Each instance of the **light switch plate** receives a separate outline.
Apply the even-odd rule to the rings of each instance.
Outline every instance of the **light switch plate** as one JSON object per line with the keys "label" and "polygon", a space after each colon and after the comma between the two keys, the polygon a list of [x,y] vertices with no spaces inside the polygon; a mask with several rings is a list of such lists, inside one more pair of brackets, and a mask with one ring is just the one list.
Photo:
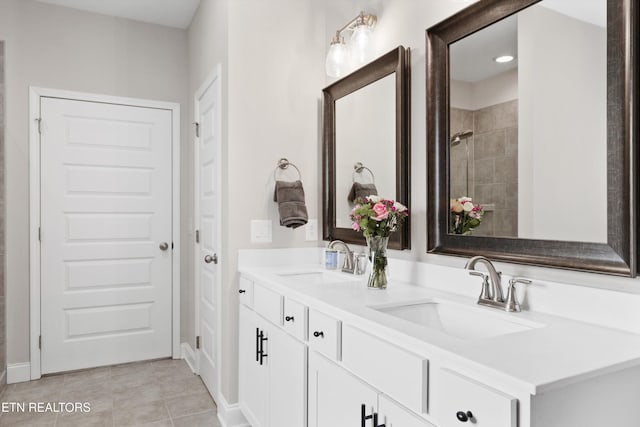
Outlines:
{"label": "light switch plate", "polygon": [[318,220],[316,219],[309,219],[306,225],[305,226],[305,240],[308,241],[314,241],[318,240]]}
{"label": "light switch plate", "polygon": [[272,220],[251,220],[251,243],[272,243]]}

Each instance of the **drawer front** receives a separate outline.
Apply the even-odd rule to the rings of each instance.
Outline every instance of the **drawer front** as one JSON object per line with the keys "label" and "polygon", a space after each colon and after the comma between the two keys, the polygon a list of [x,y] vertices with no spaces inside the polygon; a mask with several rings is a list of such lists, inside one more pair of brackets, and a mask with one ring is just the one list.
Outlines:
{"label": "drawer front", "polygon": [[400,405],[393,401],[383,394],[379,395],[379,405],[378,409],[379,415],[379,423],[384,425],[386,427],[434,427],[432,424],[414,414]]}
{"label": "drawer front", "polygon": [[395,400],[418,413],[427,413],[428,379],[428,359],[407,351],[395,345],[371,335],[349,325],[345,325],[343,329],[342,352],[343,365],[358,376]]}
{"label": "drawer front", "polygon": [[283,320],[284,318],[283,329],[300,340],[304,341],[307,340],[308,323],[307,322],[307,307],[295,301],[285,297],[284,300]]}
{"label": "drawer front", "polygon": [[256,283],[253,290],[253,306],[255,311],[276,325],[281,326],[282,324],[282,305],[283,297],[279,294],[266,288],[260,284]]}
{"label": "drawer front", "polygon": [[[436,416],[440,427],[458,427],[464,425],[464,418],[471,418],[466,422],[470,422],[476,427],[517,427],[517,399],[489,387],[485,385],[446,369],[442,369],[439,373],[439,388],[433,392],[438,394],[438,407],[433,409],[437,411]],[[458,416],[463,418],[459,421]],[[472,418],[468,415],[470,411]]]}
{"label": "drawer front", "polygon": [[339,361],[341,357],[341,322],[334,318],[318,311],[311,309],[309,311],[309,326],[308,339],[310,348],[317,351],[334,360]]}
{"label": "drawer front", "polygon": [[240,303],[245,305],[252,308],[253,302],[253,282],[243,277],[240,277],[239,282],[239,299]]}

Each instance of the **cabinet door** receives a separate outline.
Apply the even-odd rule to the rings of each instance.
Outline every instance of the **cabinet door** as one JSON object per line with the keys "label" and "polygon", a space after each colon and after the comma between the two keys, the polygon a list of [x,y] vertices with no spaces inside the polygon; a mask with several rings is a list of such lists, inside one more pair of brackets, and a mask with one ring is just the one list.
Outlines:
{"label": "cabinet door", "polygon": [[435,427],[425,420],[419,417],[390,399],[384,395],[379,395],[379,424],[383,424],[387,427]]}
{"label": "cabinet door", "polygon": [[307,346],[298,341],[279,328],[270,325],[268,362],[269,366],[269,427],[307,427]]}
{"label": "cabinet door", "polygon": [[[253,427],[266,427],[268,398],[267,400],[268,358],[264,358],[261,366],[258,353],[260,342],[258,334],[261,330],[264,334],[268,334],[265,327],[267,323],[245,305],[240,305],[239,312],[239,403],[243,413]],[[262,344],[267,355],[269,348],[267,340]]]}
{"label": "cabinet door", "polygon": [[[367,416],[377,410],[377,391],[314,351],[310,351],[309,358],[309,427],[362,426],[361,404],[365,404],[365,412]],[[368,427],[372,426],[372,420],[368,419],[365,424]]]}

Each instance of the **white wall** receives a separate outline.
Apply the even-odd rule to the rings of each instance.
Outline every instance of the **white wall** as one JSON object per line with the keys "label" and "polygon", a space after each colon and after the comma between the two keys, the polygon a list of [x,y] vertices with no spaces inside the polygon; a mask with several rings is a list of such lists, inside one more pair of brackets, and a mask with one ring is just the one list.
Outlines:
{"label": "white wall", "polygon": [[[396,180],[395,167],[396,147],[395,77],[394,73],[367,86],[350,95],[340,98],[335,102],[336,152],[336,227],[351,228],[350,212],[354,205],[349,203],[347,197],[354,181],[362,183],[371,183],[375,180],[378,195],[388,199],[395,199]],[[368,169],[354,175],[353,165],[359,161]],[[387,102],[379,102],[382,98]]]}
{"label": "white wall", "polygon": [[519,177],[518,236],[530,238],[582,241],[603,243],[607,241],[606,100],[607,92],[606,29],[586,23],[536,5],[518,15],[519,99],[519,165]]}
{"label": "white wall", "polygon": [[[29,282],[28,187],[28,87],[34,86],[139,98],[178,102],[186,109],[187,80],[186,31],[109,17],[44,4],[29,0],[1,0],[0,5],[0,39],[6,40],[6,219],[7,229],[6,233],[7,326],[8,363],[29,362]],[[181,125],[186,129],[185,114]]]}
{"label": "white wall", "polygon": [[451,107],[464,109],[474,111],[486,107],[513,100],[518,98],[518,68],[510,70],[477,82],[469,82],[452,80],[450,86],[450,101]]}

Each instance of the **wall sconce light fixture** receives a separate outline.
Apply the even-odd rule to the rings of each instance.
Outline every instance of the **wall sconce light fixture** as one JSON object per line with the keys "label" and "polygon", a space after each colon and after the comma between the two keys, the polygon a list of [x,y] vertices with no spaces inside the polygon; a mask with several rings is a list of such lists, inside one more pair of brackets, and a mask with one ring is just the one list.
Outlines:
{"label": "wall sconce light fixture", "polygon": [[[377,16],[370,14],[366,14],[361,11],[359,15],[337,31],[331,42],[329,50],[327,54],[325,65],[327,75],[334,77],[340,77],[346,74],[350,71],[366,63],[371,59],[373,52],[370,41],[372,30],[377,21]],[[351,31],[351,36],[348,46],[345,42],[342,33],[346,31]]]}

